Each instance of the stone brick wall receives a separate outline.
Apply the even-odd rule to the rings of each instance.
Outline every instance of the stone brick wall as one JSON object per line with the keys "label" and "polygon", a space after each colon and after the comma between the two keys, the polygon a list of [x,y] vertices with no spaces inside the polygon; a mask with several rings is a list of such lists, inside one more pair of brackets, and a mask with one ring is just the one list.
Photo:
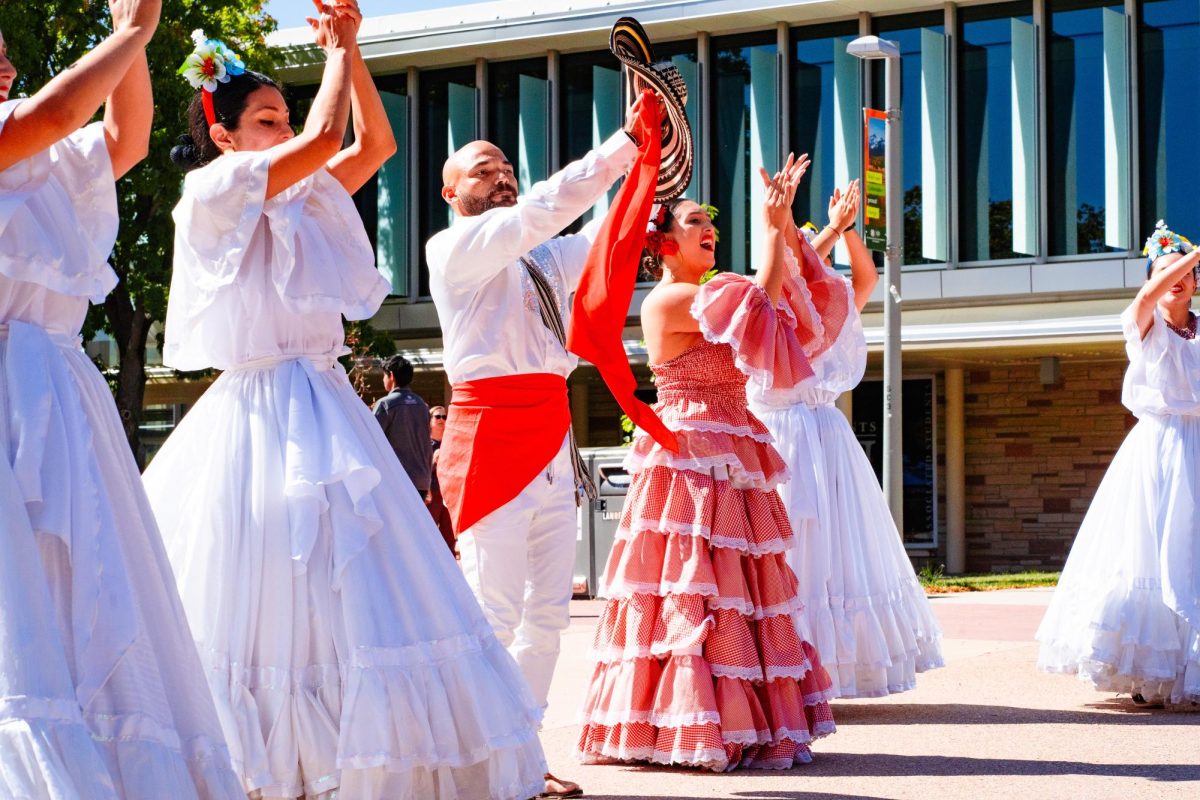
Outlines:
{"label": "stone brick wall", "polygon": [[1119,402],[1125,362],[1081,363],[1062,362],[1059,384],[1044,386],[1040,383],[1038,362],[968,371],[965,391],[967,572],[1012,571],[1028,568],[1060,569],[1098,485],[1134,419]]}

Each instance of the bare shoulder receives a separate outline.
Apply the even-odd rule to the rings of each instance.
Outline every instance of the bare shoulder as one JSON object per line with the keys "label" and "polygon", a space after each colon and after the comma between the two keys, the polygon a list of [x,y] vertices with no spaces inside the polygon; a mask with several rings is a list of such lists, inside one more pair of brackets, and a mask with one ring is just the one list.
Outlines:
{"label": "bare shoulder", "polygon": [[642,305],[643,312],[671,313],[681,308],[686,314],[700,289],[698,285],[684,283],[658,284],[646,296]]}

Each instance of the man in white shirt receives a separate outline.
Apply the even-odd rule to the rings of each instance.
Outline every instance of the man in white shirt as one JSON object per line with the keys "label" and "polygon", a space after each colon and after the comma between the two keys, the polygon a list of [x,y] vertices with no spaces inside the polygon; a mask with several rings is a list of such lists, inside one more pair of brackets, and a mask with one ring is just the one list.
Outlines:
{"label": "man in white shirt", "polygon": [[[632,164],[637,148],[630,131],[636,113],[632,108],[627,126],[591,152],[518,198],[512,166],[495,145],[474,141],[450,157],[443,171],[443,196],[456,214],[454,223],[427,242],[430,288],[443,330],[444,366],[454,392],[438,467],[443,496],[454,520],[464,572],[499,640],[515,657],[537,699],[545,706],[562,633],[567,628],[577,525],[577,476],[565,379],[578,363],[561,342],[563,326],[598,223],[575,235],[553,238],[593,205]],[[578,787],[547,775],[548,796],[577,796]]]}

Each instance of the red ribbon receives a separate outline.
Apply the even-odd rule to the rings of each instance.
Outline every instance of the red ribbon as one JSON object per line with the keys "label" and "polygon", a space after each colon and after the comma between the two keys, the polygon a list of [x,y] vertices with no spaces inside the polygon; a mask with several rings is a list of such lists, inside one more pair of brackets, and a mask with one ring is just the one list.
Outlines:
{"label": "red ribbon", "polygon": [[634,396],[637,385],[621,342],[621,335],[632,299],[657,182],[661,156],[661,126],[657,97],[647,89],[635,124],[635,134],[640,144],[637,157],[628,177],[619,191],[590,250],[576,293],[567,339],[567,349],[596,366],[619,405],[636,425],[651,435],[659,445],[678,453],[676,437],[647,405]]}
{"label": "red ribbon", "polygon": [[202,98],[202,102],[207,122],[211,126],[216,124],[216,117],[212,92],[206,89],[201,89]]}

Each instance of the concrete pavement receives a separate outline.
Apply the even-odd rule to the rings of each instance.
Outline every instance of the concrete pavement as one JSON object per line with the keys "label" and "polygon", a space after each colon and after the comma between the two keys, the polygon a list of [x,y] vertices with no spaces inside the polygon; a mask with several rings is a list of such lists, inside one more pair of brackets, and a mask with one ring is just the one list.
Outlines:
{"label": "concrete pavement", "polygon": [[1128,699],[1097,692],[1075,678],[1037,673],[1034,633],[1050,597],[1050,589],[1031,589],[935,596],[931,601],[945,632],[946,667],[920,675],[914,691],[886,698],[834,702],[839,732],[814,744],[814,763],[783,772],[747,770],[718,774],[676,768],[579,765],[572,756],[579,730],[574,718],[592,668],[586,657],[600,603],[580,600],[572,605],[572,625],[565,635],[542,738],[553,772],[580,782],[592,799],[643,798],[650,800],[768,800],[832,798],[975,800],[1030,798],[1044,800],[1156,798],[1200,798],[1200,714],[1138,709]]}

